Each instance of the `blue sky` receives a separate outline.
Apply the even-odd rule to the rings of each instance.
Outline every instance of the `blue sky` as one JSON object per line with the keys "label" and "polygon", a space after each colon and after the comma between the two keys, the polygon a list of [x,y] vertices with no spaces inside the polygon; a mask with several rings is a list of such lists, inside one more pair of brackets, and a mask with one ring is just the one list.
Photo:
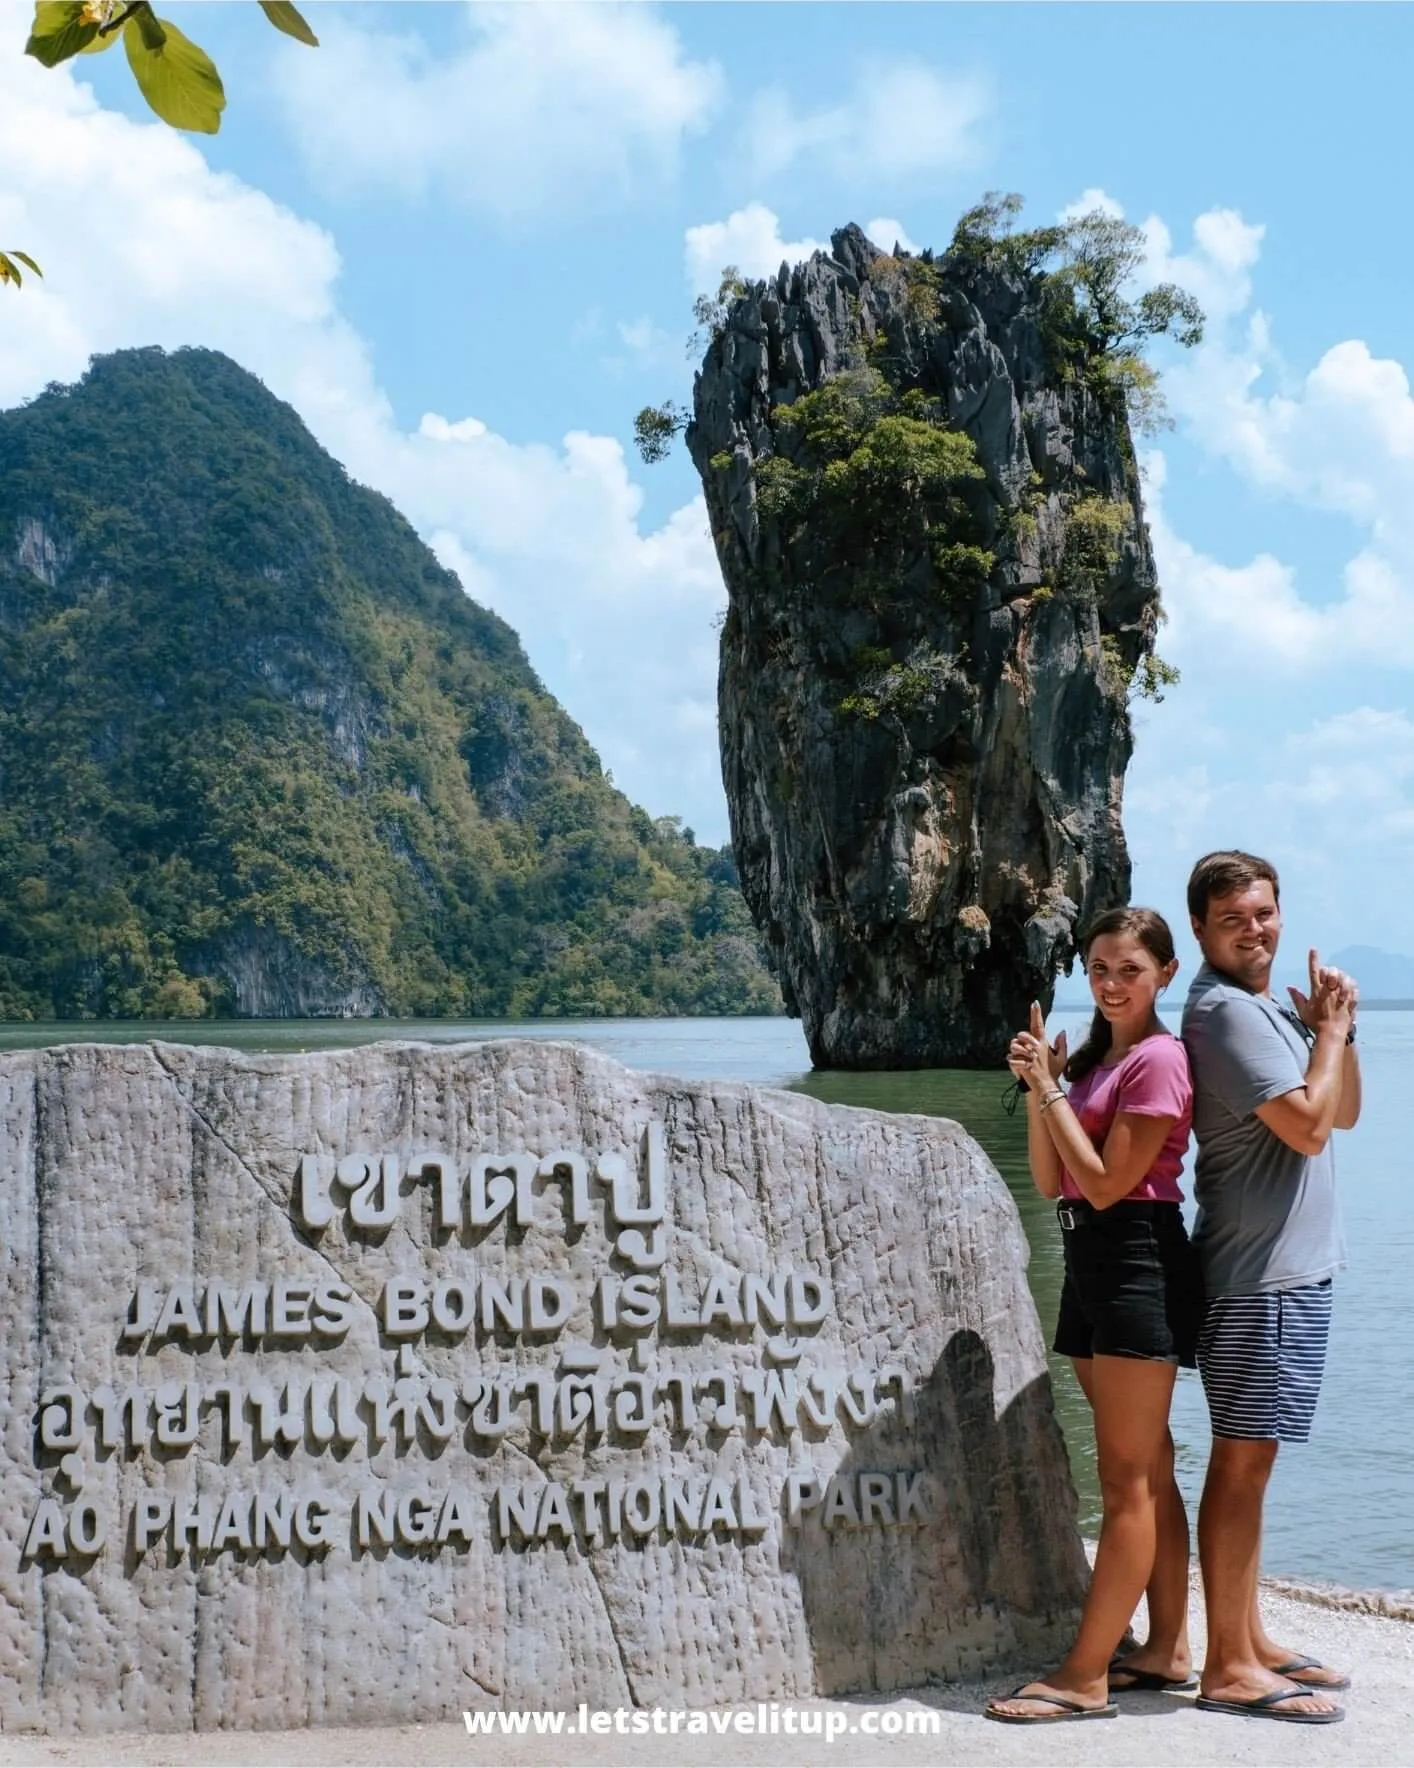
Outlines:
{"label": "blue sky", "polygon": [[215,56],[230,102],[219,137],[179,137],[148,120],[118,51],[48,74],[20,55],[29,8],[0,1],[0,242],[34,252],[47,280],[0,294],[0,405],[81,373],[90,353],[130,344],[205,343],[227,350],[291,403],[355,476],[388,492],[474,594],[513,622],[547,685],[586,729],[618,783],[654,814],[679,813],[706,841],[727,838],[714,729],[715,630],[723,593],[686,454],[647,470],[631,452],[631,416],[645,401],[689,397],[692,294],[728,260],[760,274],[850,221],[886,221],[916,245],[944,246],[959,213],[990,188],[1021,191],[1036,223],[1084,201],[1113,204],[1148,230],[1153,271],[1192,285],[1212,316],[1204,347],[1165,364],[1175,428],[1145,442],[1149,514],[1170,617],[1160,648],[1184,673],[1161,707],[1141,707],[1125,806],[1137,895],[1180,921],[1187,864],[1206,847],[1240,843],[1271,854],[1284,872],[1291,974],[1308,941],[1414,949],[1403,885],[1414,856],[1414,409],[1404,366],[1414,360],[1413,246],[1400,204],[1414,16],[1406,7],[1037,5],[309,6],[319,51],[282,39],[245,3],[164,8]]}

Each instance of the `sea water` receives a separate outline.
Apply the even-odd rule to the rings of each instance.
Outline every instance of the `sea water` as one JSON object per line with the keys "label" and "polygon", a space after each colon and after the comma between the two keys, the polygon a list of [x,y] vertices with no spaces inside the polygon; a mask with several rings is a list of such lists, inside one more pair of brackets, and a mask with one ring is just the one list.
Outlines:
{"label": "sea water", "polygon": [[[1359,1587],[1410,1588],[1414,1583],[1414,1145],[1402,1108],[1414,1053],[1414,1010],[1379,1011],[1364,1007],[1359,1026],[1366,1103],[1357,1129],[1336,1135],[1336,1158],[1350,1257],[1349,1269],[1337,1278],[1330,1356],[1311,1443],[1280,1451],[1266,1510],[1263,1563],[1268,1572]],[[71,1041],[132,1042],[155,1038],[277,1052],[338,1048],[390,1038],[445,1043],[513,1036],[582,1042],[631,1067],[694,1079],[728,1079],[797,1090],[831,1103],[954,1117],[990,1154],[1016,1199],[1032,1252],[1027,1276],[1049,1341],[1061,1285],[1061,1238],[1052,1207],[1037,1195],[1026,1171],[1024,1111],[1008,1117],[1002,1102],[1010,1078],[1003,1072],[935,1070],[860,1074],[812,1071],[799,1022],[782,1018],[484,1021],[240,1021],[0,1024],[0,1051]],[[1052,1377],[1087,1532],[1093,1532],[1099,1514],[1093,1438],[1087,1408],[1066,1360],[1052,1357]],[[1181,1372],[1172,1411],[1180,1481],[1194,1515],[1209,1443],[1207,1418],[1197,1374]],[[1075,1046],[1089,1015],[1073,1008],[1052,1013],[1051,1030],[1066,1027]]]}

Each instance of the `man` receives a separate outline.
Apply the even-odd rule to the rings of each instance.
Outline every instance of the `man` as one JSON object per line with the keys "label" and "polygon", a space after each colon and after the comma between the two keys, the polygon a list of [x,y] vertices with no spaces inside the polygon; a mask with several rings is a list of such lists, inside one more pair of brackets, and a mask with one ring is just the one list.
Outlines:
{"label": "man", "polygon": [[1197,1355],[1215,1436],[1199,1516],[1199,1548],[1208,1614],[1208,1643],[1199,1708],[1304,1723],[1339,1721],[1344,1711],[1323,1691],[1350,1686],[1346,1677],[1273,1642],[1262,1627],[1257,1600],[1259,1550],[1264,1496],[1280,1442],[1306,1442],[1323,1370],[1331,1307],[1331,1277],[1345,1262],[1330,1143],[1332,1129],[1353,1127],[1360,1111],[1360,1078],[1354,1038],[1357,991],[1353,980],[1309,954],[1310,994],[1290,988],[1293,1008],[1276,1003],[1269,982],[1281,930],[1278,874],[1268,862],[1241,852],[1216,852],[1199,859],[1188,882],[1188,909],[1204,961],[1186,1000],[1181,1027],[1194,1078],[1196,1244],[1209,1296]]}

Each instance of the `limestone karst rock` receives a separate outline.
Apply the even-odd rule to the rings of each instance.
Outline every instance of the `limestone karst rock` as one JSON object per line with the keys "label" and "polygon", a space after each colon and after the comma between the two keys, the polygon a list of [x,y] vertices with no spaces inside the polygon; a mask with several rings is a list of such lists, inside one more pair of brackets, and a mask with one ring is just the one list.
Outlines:
{"label": "limestone karst rock", "polygon": [[1159,597],[1125,408],[1072,363],[1058,366],[1046,331],[1042,276],[950,254],[937,260],[882,254],[852,225],[806,263],[741,290],[722,311],[698,377],[687,443],[701,476],[730,603],[722,633],[719,684],[721,748],[740,882],[819,1065],[864,1068],[997,1063],[1034,997],[1049,1005],[1055,973],[1072,958],[1077,924],[1129,896],[1130,867],[1119,812],[1132,741],[1127,695],[1151,666]]}
{"label": "limestone karst rock", "polygon": [[465,1708],[694,1707],[972,1678],[1005,1662],[1033,1671],[1065,1649],[1086,1571],[1015,1207],[994,1167],[955,1123],[842,1108],[760,1088],[642,1075],[568,1044],[510,1041],[458,1047],[401,1044],[290,1057],[166,1045],[74,1046],[0,1057],[0,1729],[196,1730],[455,1720]]}

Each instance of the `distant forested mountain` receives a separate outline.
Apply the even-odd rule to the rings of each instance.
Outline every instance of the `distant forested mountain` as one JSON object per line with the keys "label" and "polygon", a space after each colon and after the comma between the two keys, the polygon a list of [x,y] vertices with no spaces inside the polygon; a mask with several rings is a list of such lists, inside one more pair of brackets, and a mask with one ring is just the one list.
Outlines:
{"label": "distant forested mountain", "polygon": [[0,416],[0,1016],[691,1013],[780,1010],[726,852],[700,848],[671,817],[655,821],[613,789],[582,732],[540,685],[509,625],[472,602],[386,499],[352,482],[291,411],[231,360],[210,351],[139,349],[96,360],[83,380]]}
{"label": "distant forested mountain", "polygon": [[[1359,984],[1362,1001],[1367,1003],[1387,1000],[1414,1001],[1414,958],[1366,946],[1354,945],[1321,957],[1324,961],[1350,973]],[[1091,1005],[1083,979],[1078,971],[1068,981],[1063,978],[1057,990],[1055,1006],[1063,1008]],[[1305,952],[1291,953],[1283,950],[1282,973],[1301,986],[1300,973],[1306,962]],[[1180,977],[1178,1005],[1182,1000],[1182,981]],[[1276,990],[1286,999],[1283,987]],[[1300,967],[1292,968],[1298,958]]]}

